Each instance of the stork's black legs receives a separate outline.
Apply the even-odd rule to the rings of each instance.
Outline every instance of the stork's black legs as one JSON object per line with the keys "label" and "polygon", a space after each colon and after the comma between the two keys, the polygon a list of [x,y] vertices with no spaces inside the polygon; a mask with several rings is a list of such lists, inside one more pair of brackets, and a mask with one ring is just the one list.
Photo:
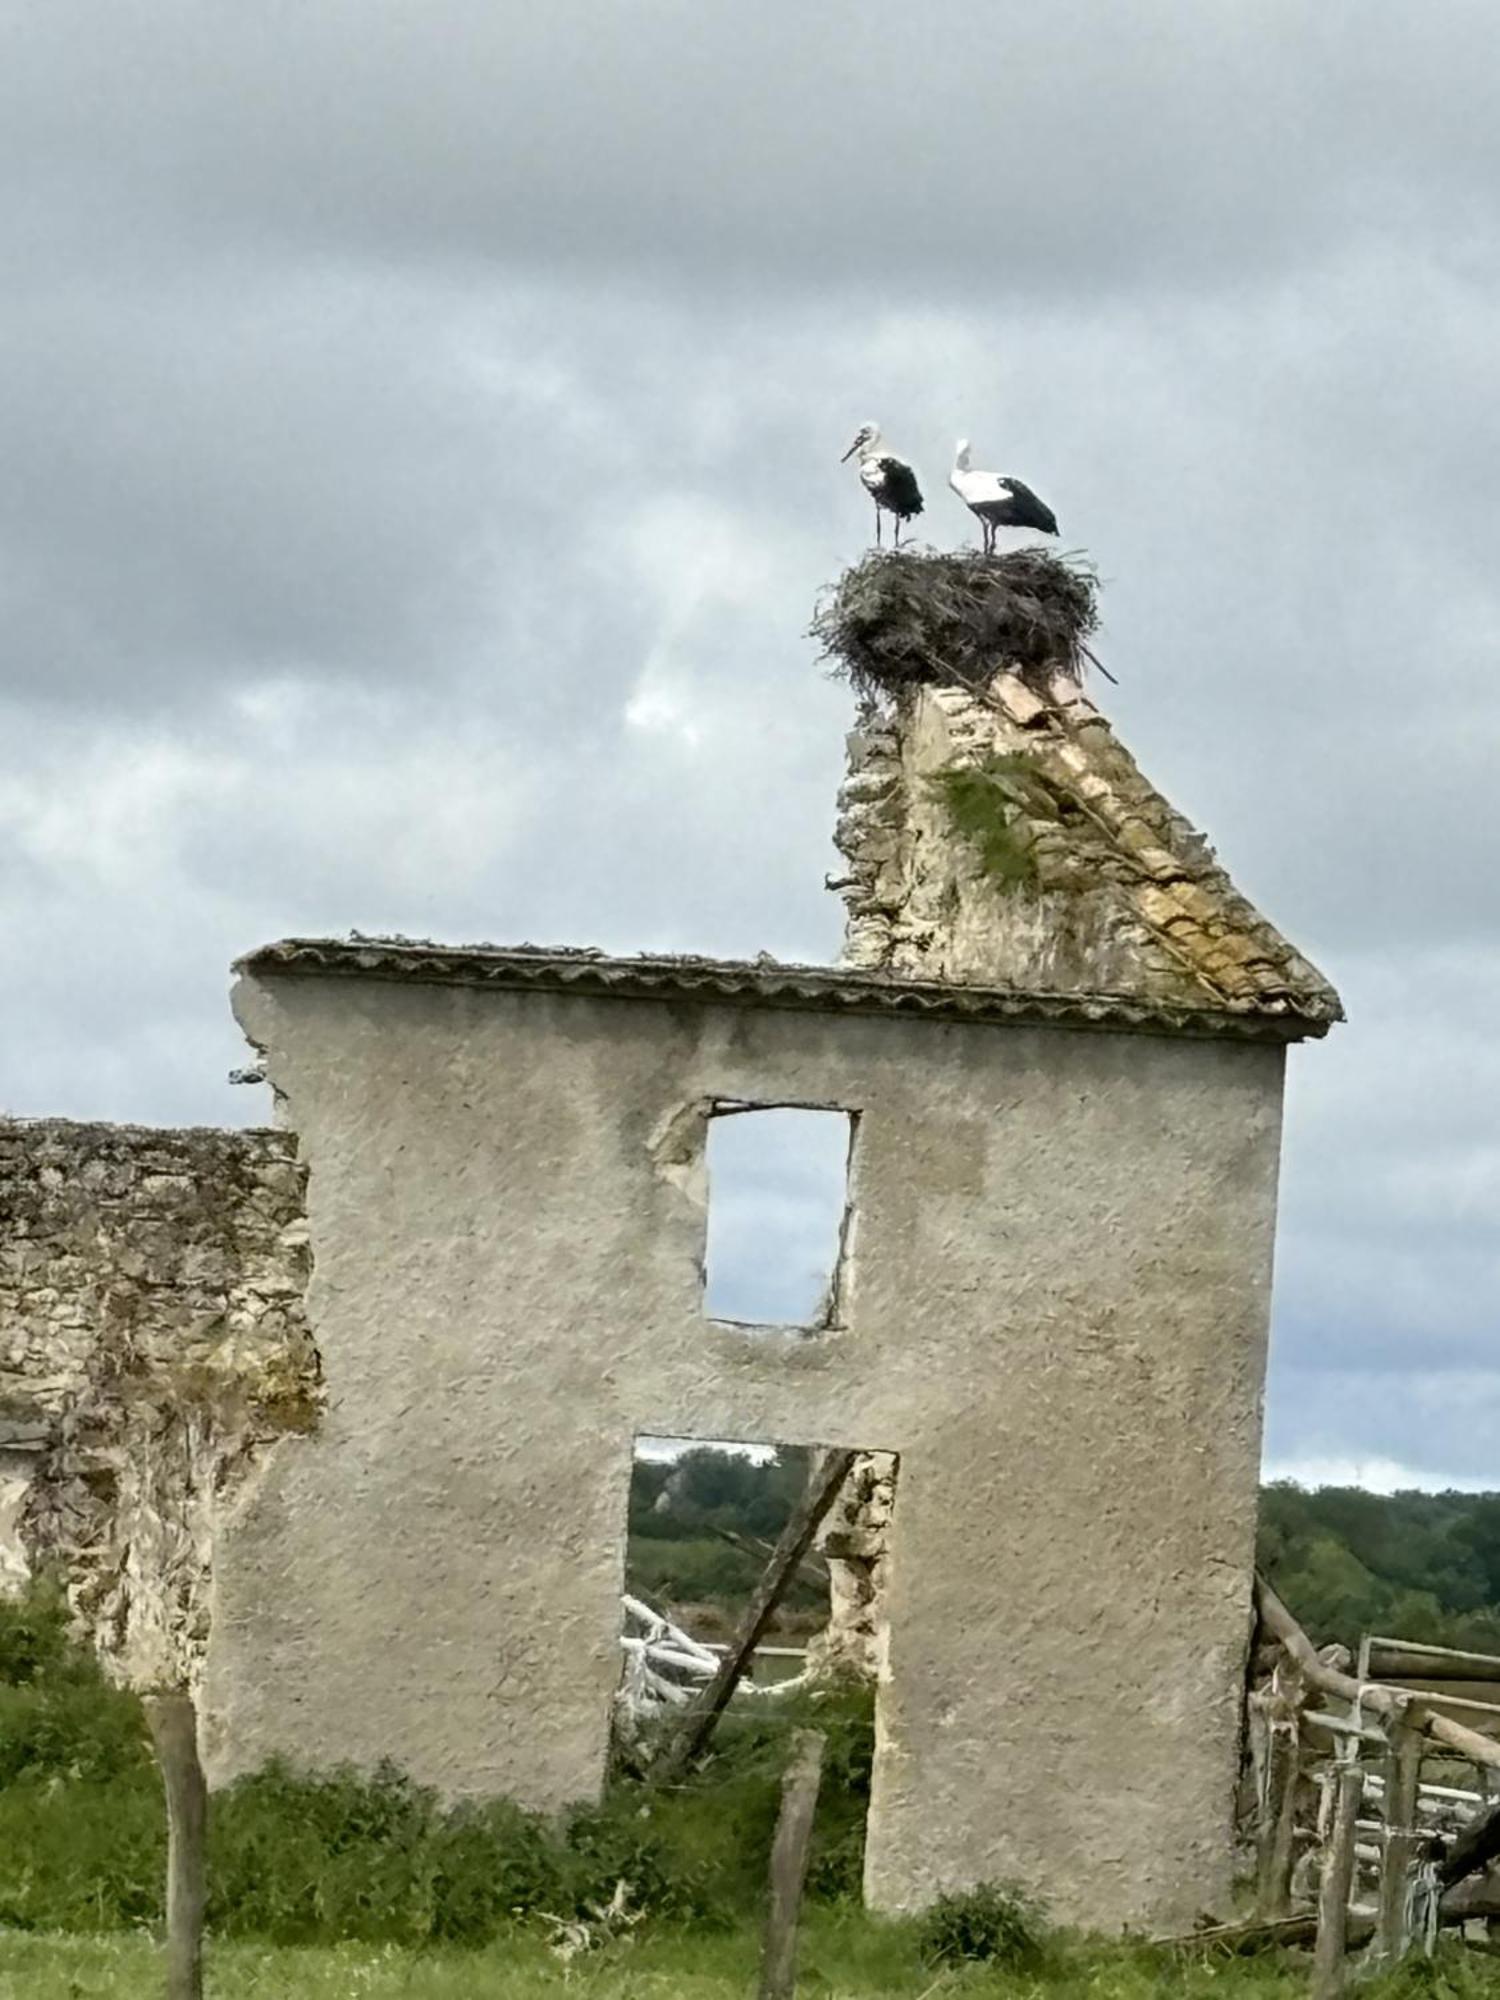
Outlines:
{"label": "stork's black legs", "polygon": [[883,540],[882,517],[880,506],[877,501],[875,508],[876,532],[876,547],[881,548]]}

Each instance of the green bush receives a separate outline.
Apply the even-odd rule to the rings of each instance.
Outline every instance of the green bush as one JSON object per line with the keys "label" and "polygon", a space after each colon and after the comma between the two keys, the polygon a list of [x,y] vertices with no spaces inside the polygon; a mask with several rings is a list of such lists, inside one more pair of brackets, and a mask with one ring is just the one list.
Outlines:
{"label": "green bush", "polygon": [[54,1579],[36,1579],[17,1595],[0,1598],[0,1684],[19,1686],[58,1678],[97,1680],[98,1674],[89,1654],[70,1639],[65,1595]]}
{"label": "green bush", "polygon": [[924,1914],[919,1925],[919,1945],[929,1964],[945,1966],[971,1961],[989,1961],[1014,1970],[1039,1965],[1045,1953],[1046,1927],[1040,1907],[1018,1888],[1004,1884],[984,1884],[966,1893],[943,1896]]}
{"label": "green bush", "polygon": [[0,1787],[59,1776],[95,1782],[149,1768],[151,1760],[143,1716],[134,1697],[104,1685],[81,1686],[64,1684],[33,1683],[18,1688],[0,1684]]}
{"label": "green bush", "polygon": [[[396,1771],[300,1773],[274,1764],[215,1795],[210,1816],[208,1922],[215,1934],[285,1943],[482,1944],[527,1917],[585,1915],[626,1881],[634,1908],[684,1927],[720,1931],[759,1917],[791,1730],[812,1725],[826,1733],[827,1749],[809,1870],[809,1896],[820,1902],[855,1900],[859,1894],[873,1737],[872,1700],[865,1691],[746,1701],[724,1718],[704,1765],[680,1786],[618,1779],[598,1807],[577,1811],[559,1825],[499,1800],[450,1807]],[[165,1855],[164,1807],[139,1703],[105,1683],[91,1657],[69,1640],[62,1597],[45,1585],[0,1609],[0,1926],[102,1932],[159,1922]]]}
{"label": "green bush", "polygon": [[92,1655],[69,1637],[66,1603],[60,1590],[44,1579],[13,1599],[0,1599],[0,1787],[60,1777],[96,1782],[149,1770],[151,1760],[144,1719],[137,1698],[106,1683]]}
{"label": "green bush", "polygon": [[159,1920],[166,1854],[165,1818],[160,1786],[149,1766],[99,1782],[54,1777],[0,1788],[0,1926],[26,1930],[93,1932],[130,1929]]}

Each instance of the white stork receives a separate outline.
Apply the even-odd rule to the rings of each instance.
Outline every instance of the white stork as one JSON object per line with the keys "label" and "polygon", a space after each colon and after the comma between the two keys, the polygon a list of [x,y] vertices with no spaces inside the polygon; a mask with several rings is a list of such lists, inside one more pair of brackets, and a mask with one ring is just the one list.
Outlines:
{"label": "white stork", "polygon": [[923,497],[912,466],[886,448],[878,424],[871,422],[861,426],[841,463],[859,453],[859,477],[874,501],[876,513],[876,543],[879,548],[882,538],[881,511],[890,512],[894,518],[894,545],[899,548],[901,524],[924,511]]}
{"label": "white stork", "polygon": [[1000,527],[1030,529],[1055,537],[1059,531],[1055,515],[1021,479],[970,468],[970,441],[959,440],[948,484],[982,523],[984,553],[994,553],[996,529]]}

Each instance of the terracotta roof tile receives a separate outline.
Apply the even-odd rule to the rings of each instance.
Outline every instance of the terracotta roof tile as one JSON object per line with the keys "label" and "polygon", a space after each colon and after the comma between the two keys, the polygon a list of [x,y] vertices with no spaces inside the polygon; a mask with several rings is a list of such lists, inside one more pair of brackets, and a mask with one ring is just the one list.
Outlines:
{"label": "terracotta roof tile", "polygon": [[1241,1039],[1293,1040],[1323,1033],[1327,1024],[1306,1016],[1278,1018],[1262,1010],[1233,1011],[1208,1002],[1198,1006],[1131,993],[1067,993],[922,979],[839,968],[781,963],[765,955],[753,961],[726,961],[686,955],[614,957],[590,948],[479,945],[447,946],[423,940],[355,936],[345,939],[294,938],[263,946],[237,961],[236,970],[259,978],[284,976],[386,980],[671,1001],[685,998],[738,1005],[1091,1028]]}
{"label": "terracotta roof tile", "polygon": [[[1030,717],[1025,738],[1005,740],[1004,748],[1031,758],[1060,799],[1071,796],[1084,811],[1065,822],[1094,876],[1119,883],[1149,934],[1202,989],[1205,1004],[1300,1017],[1320,1033],[1344,1014],[1335,988],[1240,894],[1205,838],[1149,782],[1093,704],[1069,697],[1055,684],[1056,701],[1041,718]],[[1010,690],[988,705],[1009,721],[1019,717]]]}

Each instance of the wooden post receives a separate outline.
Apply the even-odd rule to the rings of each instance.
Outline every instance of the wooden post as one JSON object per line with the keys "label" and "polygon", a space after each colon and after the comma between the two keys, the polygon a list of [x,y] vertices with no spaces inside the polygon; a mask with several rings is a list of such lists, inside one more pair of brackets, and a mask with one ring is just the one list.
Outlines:
{"label": "wooden post", "polygon": [[681,1773],[704,1749],[773,1614],[791,1582],[823,1518],[847,1478],[857,1455],[852,1449],[827,1450],[811,1469],[807,1489],[786,1525],[717,1673],[687,1710],[678,1742],[660,1760],[656,1769],[665,1778]]}
{"label": "wooden post", "polygon": [[1324,1853],[1311,1993],[1312,2000],[1337,2000],[1343,1991],[1349,1903],[1354,1873],[1356,1824],[1363,1799],[1363,1772],[1355,1756],[1338,1767],[1335,1802],[1330,1833]]}
{"label": "wooden post", "polygon": [[820,1782],[825,1739],[819,1731],[799,1730],[793,1735],[792,1752],[784,1777],[781,1805],[771,1854],[769,1906],[758,2000],[791,2000],[795,1990],[797,1925]]}
{"label": "wooden post", "polygon": [[1391,1750],[1384,1767],[1384,1806],[1385,1830],[1380,1883],[1377,1953],[1383,1965],[1394,1966],[1404,1954],[1409,1943],[1408,1924],[1409,1884],[1412,1862],[1420,1844],[1415,1832],[1423,1747],[1423,1735],[1409,1718],[1390,1728]]}
{"label": "wooden post", "polygon": [[144,1706],[164,1784],[168,1820],[166,2000],[202,2000],[202,1946],[206,1890],[207,1788],[198,1752],[195,1709],[191,1695],[180,1689],[144,1696]]}
{"label": "wooden post", "polygon": [[1275,1810],[1266,1868],[1260,1881],[1261,1914],[1268,1919],[1288,1916],[1292,1911],[1291,1884],[1296,1860],[1295,1817],[1301,1773],[1300,1743],[1294,1722],[1285,1733],[1273,1730],[1270,1743],[1272,1779]]}
{"label": "wooden post", "polygon": [[1251,1699],[1259,1701],[1265,1765],[1264,1801],[1257,1828],[1257,1878],[1256,1915],[1265,1922],[1291,1915],[1291,1880],[1295,1862],[1295,1818],[1301,1761],[1301,1713],[1307,1693],[1294,1669],[1282,1668],[1267,1693]]}

